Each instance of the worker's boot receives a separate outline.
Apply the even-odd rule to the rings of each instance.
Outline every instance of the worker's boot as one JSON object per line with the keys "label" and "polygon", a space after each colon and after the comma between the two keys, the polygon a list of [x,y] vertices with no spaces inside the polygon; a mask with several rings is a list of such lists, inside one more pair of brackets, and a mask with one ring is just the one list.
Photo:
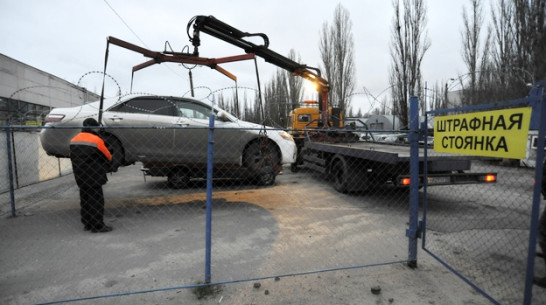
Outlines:
{"label": "worker's boot", "polygon": [[104,224],[103,225],[96,227],[92,228],[91,231],[93,233],[104,233],[112,231],[113,229],[112,227]]}

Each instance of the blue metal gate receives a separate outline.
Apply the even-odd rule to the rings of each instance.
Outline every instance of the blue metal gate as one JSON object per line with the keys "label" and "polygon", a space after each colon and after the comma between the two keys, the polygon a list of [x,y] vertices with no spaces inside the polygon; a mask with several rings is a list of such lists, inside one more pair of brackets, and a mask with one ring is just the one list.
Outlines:
{"label": "blue metal gate", "polygon": [[[521,107],[532,107],[531,124],[527,142],[525,159],[518,160],[482,157],[476,157],[472,162],[472,171],[497,171],[498,182],[488,185],[479,184],[432,187],[428,188],[425,180],[424,191],[421,198],[423,207],[420,225],[422,235],[422,249],[495,304],[546,304],[546,289],[533,285],[533,276],[546,277],[546,268],[543,258],[537,258],[537,234],[541,202],[541,191],[544,150],[546,98],[543,92],[544,83],[533,88],[529,97],[508,102],[430,111],[426,112],[425,123],[439,116],[480,112]],[[434,143],[434,135],[423,123],[421,130],[427,144]],[[432,145],[426,145],[424,156],[426,162],[427,149],[432,149]]]}

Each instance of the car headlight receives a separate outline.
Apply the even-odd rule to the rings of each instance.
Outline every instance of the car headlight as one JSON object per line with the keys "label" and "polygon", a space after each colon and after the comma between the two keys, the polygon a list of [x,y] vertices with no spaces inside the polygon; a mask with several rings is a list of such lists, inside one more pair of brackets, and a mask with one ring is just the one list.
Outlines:
{"label": "car headlight", "polygon": [[280,131],[279,134],[283,139],[288,140],[293,140],[293,138],[290,134],[285,131]]}

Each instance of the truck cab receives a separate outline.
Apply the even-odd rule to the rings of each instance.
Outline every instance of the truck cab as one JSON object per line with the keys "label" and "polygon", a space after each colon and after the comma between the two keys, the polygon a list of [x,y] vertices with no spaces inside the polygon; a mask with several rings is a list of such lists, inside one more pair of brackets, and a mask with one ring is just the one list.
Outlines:
{"label": "truck cab", "polygon": [[[290,133],[294,136],[302,136],[305,130],[314,129],[318,129],[321,117],[317,101],[311,100],[307,100],[302,103],[302,107],[293,109],[289,114],[287,125]],[[328,109],[330,121],[332,127],[343,127],[343,116],[341,110],[338,108],[331,107]]]}

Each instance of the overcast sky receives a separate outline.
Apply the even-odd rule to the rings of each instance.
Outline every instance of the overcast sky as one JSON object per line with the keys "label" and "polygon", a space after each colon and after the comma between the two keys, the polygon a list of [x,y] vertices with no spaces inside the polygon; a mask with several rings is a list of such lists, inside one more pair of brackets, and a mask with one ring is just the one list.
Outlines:
{"label": "overcast sky", "polygon": [[[325,22],[332,23],[334,10],[339,3],[349,11],[355,43],[356,81],[356,93],[363,93],[365,88],[375,96],[379,95],[389,86],[388,73],[391,63],[389,51],[393,10],[391,0],[348,0],[334,1],[282,0],[266,1],[232,0],[228,1],[130,0],[0,0],[0,53],[76,84],[87,72],[103,70],[107,36],[112,36],[155,51],[163,51],[166,40],[176,52],[190,44],[185,28],[194,15],[211,15],[245,32],[260,32],[269,35],[271,49],[286,56],[292,48],[305,64],[318,67],[320,62],[318,45],[321,27]],[[469,7],[469,0],[428,0],[427,5],[428,17],[427,30],[431,46],[425,56],[422,69],[424,79],[430,88],[436,83],[444,83],[457,75],[466,73],[461,57],[462,5]],[[136,73],[132,91],[179,95],[188,95],[189,87],[188,69],[176,64],[161,64]],[[112,45],[106,71],[121,85],[123,94],[130,91],[131,67],[147,60],[143,56]],[[194,68],[193,73],[194,85],[206,88],[197,90],[197,97],[211,91],[233,86],[232,82],[209,68]],[[203,33],[199,56],[212,58],[243,54],[242,50],[232,47]],[[223,65],[225,69],[237,75],[239,87],[257,88],[253,61]],[[262,88],[277,68],[259,59],[258,66]],[[81,85],[97,92],[100,88],[100,74],[89,74],[81,79]],[[355,96],[353,103],[366,111],[374,99],[365,94]],[[107,93],[116,91],[111,81]]]}

